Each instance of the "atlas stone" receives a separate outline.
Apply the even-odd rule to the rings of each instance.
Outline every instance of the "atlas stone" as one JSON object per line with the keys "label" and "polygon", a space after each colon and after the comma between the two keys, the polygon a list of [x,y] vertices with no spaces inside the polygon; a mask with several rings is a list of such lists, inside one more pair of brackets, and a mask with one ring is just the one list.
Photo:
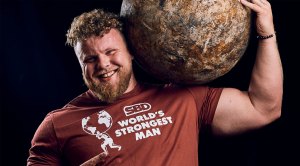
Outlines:
{"label": "atlas stone", "polygon": [[209,82],[227,73],[233,68],[243,55],[247,47],[249,39],[251,15],[250,10],[246,8],[237,0],[123,0],[121,11],[121,15],[125,20],[126,26],[125,30],[128,35],[129,43],[132,46],[135,57],[141,67],[157,78],[166,81],[184,84],[201,84]]}

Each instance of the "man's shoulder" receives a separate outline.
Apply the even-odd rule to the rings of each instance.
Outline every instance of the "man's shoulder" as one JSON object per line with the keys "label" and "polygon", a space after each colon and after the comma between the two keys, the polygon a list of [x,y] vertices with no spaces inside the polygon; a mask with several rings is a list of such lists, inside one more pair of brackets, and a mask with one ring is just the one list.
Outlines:
{"label": "man's shoulder", "polygon": [[99,100],[93,95],[91,91],[87,91],[79,95],[69,102],[66,105],[61,108],[52,111],[48,113],[46,117],[51,119],[54,124],[59,125],[78,120],[79,119],[86,116],[87,112],[88,114],[90,112],[86,110],[92,109],[96,107],[99,107]]}
{"label": "man's shoulder", "polygon": [[179,84],[172,83],[168,84],[165,84],[163,88],[169,90],[186,90],[191,91],[195,90],[200,91],[204,91],[208,89],[209,87],[206,85],[189,84]]}
{"label": "man's shoulder", "polygon": [[144,87],[144,90],[152,90],[167,91],[173,91],[177,92],[182,91],[188,91],[205,92],[210,89],[216,89],[212,87],[207,86],[209,85],[195,84],[178,84],[174,83],[156,84],[145,84],[145,83],[141,85]]}
{"label": "man's shoulder", "polygon": [[100,101],[98,99],[91,90],[87,90],[87,91],[79,95],[72,100],[63,107],[63,108],[84,107],[89,107],[99,105]]}

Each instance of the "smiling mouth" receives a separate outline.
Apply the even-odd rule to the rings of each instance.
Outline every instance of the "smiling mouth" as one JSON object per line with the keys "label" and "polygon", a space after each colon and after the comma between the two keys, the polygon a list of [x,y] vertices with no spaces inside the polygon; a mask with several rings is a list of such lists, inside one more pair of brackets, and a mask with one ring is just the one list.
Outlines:
{"label": "smiling mouth", "polygon": [[118,70],[118,69],[114,70],[113,70],[109,72],[102,74],[98,75],[98,78],[108,78],[114,75]]}

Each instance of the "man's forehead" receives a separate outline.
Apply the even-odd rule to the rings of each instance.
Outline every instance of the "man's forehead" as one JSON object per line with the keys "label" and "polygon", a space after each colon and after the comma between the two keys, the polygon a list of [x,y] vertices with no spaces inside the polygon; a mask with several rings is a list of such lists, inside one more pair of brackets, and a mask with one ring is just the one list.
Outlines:
{"label": "man's forehead", "polygon": [[105,47],[106,47],[112,44],[112,43],[115,44],[115,42],[120,42],[118,41],[122,38],[120,34],[116,31],[111,30],[110,32],[106,33],[102,36],[98,36],[94,35],[87,38],[81,41],[78,41],[77,44],[79,46],[82,48],[92,48],[90,47],[101,49],[105,49]]}
{"label": "man's forehead", "polygon": [[74,47],[76,52],[83,54],[91,54],[91,52],[95,52],[97,50],[101,50],[105,47],[105,43],[108,43],[106,42],[101,42],[101,38],[103,37],[97,36],[92,36],[88,38],[77,42],[75,47]]}

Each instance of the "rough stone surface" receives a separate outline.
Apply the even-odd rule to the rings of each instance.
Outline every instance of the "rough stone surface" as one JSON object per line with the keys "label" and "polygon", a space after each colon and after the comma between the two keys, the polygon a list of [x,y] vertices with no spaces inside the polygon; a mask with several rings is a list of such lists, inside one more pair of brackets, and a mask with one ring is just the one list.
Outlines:
{"label": "rough stone surface", "polygon": [[250,29],[250,10],[242,6],[238,0],[123,0],[121,11],[121,16],[125,18],[127,26],[126,30],[129,37],[130,42],[134,49],[136,58],[142,67],[154,76],[162,80],[185,84],[202,84],[213,80],[225,74],[232,69],[244,53],[248,44]]}

